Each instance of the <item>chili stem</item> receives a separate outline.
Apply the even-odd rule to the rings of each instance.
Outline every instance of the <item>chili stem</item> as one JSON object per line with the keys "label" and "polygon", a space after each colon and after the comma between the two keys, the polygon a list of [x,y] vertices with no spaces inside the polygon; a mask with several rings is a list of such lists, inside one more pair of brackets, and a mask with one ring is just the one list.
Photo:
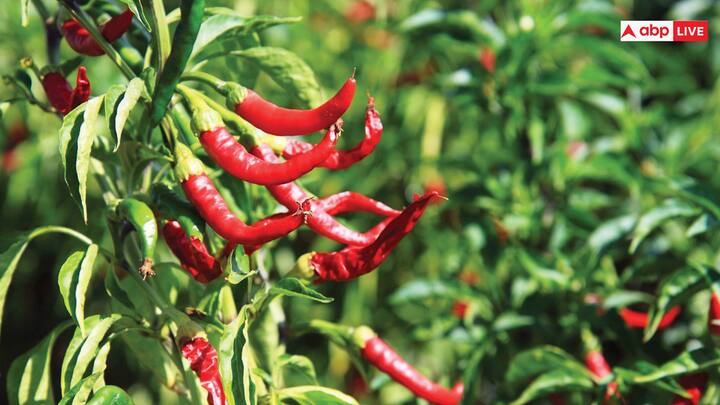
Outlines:
{"label": "chili stem", "polygon": [[68,11],[80,24],[84,28],[88,31],[93,38],[104,51],[112,60],[126,77],[129,80],[136,76],[130,67],[115,48],[103,37],[92,18],[80,8],[73,5],[70,0],[59,0],[60,2]]}
{"label": "chili stem", "polygon": [[182,74],[182,79],[186,80],[199,82],[204,83],[212,87],[219,92],[226,83],[226,82],[210,74],[204,72],[198,71],[189,71]]}

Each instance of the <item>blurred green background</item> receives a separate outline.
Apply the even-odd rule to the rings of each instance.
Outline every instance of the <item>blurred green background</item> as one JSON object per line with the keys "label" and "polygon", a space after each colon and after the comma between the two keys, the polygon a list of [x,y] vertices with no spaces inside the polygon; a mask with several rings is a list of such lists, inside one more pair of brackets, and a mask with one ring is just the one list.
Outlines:
{"label": "blurred green background", "polygon": [[[301,22],[262,31],[263,44],[291,49],[311,66],[328,96],[357,68],[359,90],[347,118],[342,142],[347,148],[361,138],[365,94],[373,94],[385,126],[383,139],[374,154],[345,172],[315,170],[302,184],[320,196],[350,189],[400,207],[425,188],[440,189],[450,200],[430,208],[417,227],[378,270],[353,282],[320,286],[321,292],[336,299],[330,306],[298,300],[286,301],[288,352],[308,355],[315,363],[321,383],[355,395],[363,403],[413,403],[411,393],[379,376],[370,381],[372,393],[361,383],[347,355],[318,335],[294,336],[292,325],[314,317],[356,325],[369,324],[424,373],[448,385],[461,378],[463,370],[475,370],[478,404],[513,400],[522,388],[504,382],[506,367],[516,353],[541,344],[556,344],[581,358],[578,324],[588,320],[608,344],[611,364],[628,366],[631,359],[667,360],[702,333],[707,296],[696,297],[686,308],[676,329],[642,347],[638,337],[623,329],[613,311],[601,318],[588,309],[584,299],[590,292],[606,296],[629,290],[654,292],[658,280],[690,259],[718,262],[717,212],[720,111],[720,42],[720,6],[710,0],[660,1],[413,1],[297,0],[289,1],[209,1],[210,5],[230,7],[248,15],[302,16]],[[101,240],[105,227],[99,219],[85,225],[62,180],[57,133],[61,120],[25,103],[3,105],[1,142],[7,152],[11,133],[24,125],[29,136],[13,149],[15,165],[4,165],[0,178],[0,246],[7,246],[17,233],[45,224],[67,225]],[[77,242],[51,236],[33,242],[9,288],[0,353],[0,372],[3,376],[13,358],[25,351],[67,316],[56,286],[58,268]],[[44,28],[33,10],[28,28],[20,25],[19,1],[6,1],[0,19],[0,72],[12,74],[22,57],[31,56],[40,67],[46,63]],[[622,43],[618,41],[620,19],[708,19],[711,41],[698,43]],[[158,400],[142,369],[119,350],[112,351],[107,381],[126,387],[149,403]],[[309,250],[335,250],[337,246],[304,230],[270,251],[274,270],[288,271],[297,256]],[[124,80],[105,57],[85,60],[95,93]],[[646,213],[672,203],[690,207],[680,215],[667,215],[639,232],[636,222]],[[293,103],[276,84],[262,76],[255,88],[279,104]],[[226,79],[240,79],[243,74],[220,62],[207,69]],[[653,401],[658,393],[639,388],[627,400]],[[360,229],[371,224],[370,218],[358,217],[349,222]],[[459,301],[469,306],[462,319],[452,313]],[[91,184],[90,211],[102,204]],[[12,87],[0,87],[3,100],[15,97]],[[631,239],[640,247],[629,253]],[[63,43],[63,57],[73,56]]]}

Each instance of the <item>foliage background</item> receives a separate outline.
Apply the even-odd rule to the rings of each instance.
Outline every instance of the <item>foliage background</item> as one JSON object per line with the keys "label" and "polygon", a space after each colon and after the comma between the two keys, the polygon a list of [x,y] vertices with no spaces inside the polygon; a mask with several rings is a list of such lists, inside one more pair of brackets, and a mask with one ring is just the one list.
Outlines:
{"label": "foliage background", "polygon": [[[315,362],[322,384],[360,394],[348,356],[318,335],[294,336],[292,325],[312,317],[372,327],[423,371],[448,385],[459,378],[465,369],[477,369],[478,398],[484,403],[514,400],[522,389],[504,381],[509,362],[519,352],[543,344],[557,345],[581,359],[580,327],[588,323],[604,343],[610,364],[630,368],[639,358],[658,365],[693,345],[708,343],[705,326],[708,292],[699,292],[682,303],[684,310],[676,326],[643,345],[641,333],[625,329],[612,309],[601,317],[584,301],[588,293],[619,297],[626,291],[643,291],[640,301],[651,302],[660,280],[694,260],[717,265],[717,210],[720,112],[719,6],[710,1],[445,1],[375,1],[375,17],[363,22],[347,20],[353,1],[211,1],[246,13],[304,17],[300,23],[269,29],[262,34],[264,44],[292,49],[312,67],[328,95],[357,67],[359,92],[346,120],[345,144],[350,145],[360,136],[365,92],[375,95],[387,131],[376,152],[362,163],[338,174],[317,169],[303,184],[320,196],[352,188],[400,208],[424,187],[443,185],[450,200],[429,210],[416,229],[380,269],[356,281],[319,287],[336,302],[326,306],[297,300],[286,302],[288,352],[307,355]],[[0,245],[7,246],[16,233],[46,224],[67,225],[100,239],[105,229],[99,215],[85,226],[63,183],[57,143],[59,120],[26,104],[14,104],[3,116],[4,129],[24,121],[32,135],[18,149],[19,168],[0,175]],[[14,278],[7,301],[0,354],[0,372],[4,376],[10,362],[67,317],[56,284],[57,270],[76,242],[54,237],[35,240]],[[710,19],[710,42],[681,44],[620,43],[617,39],[618,19]],[[0,72],[12,72],[21,57],[32,56],[40,66],[44,64],[44,30],[34,14],[27,29],[20,26],[18,1],[9,1],[0,17]],[[107,381],[129,388],[139,403],[151,403],[154,393],[139,370],[121,350],[112,350]],[[337,247],[305,230],[272,250],[274,268],[283,273],[291,267],[295,257],[309,250],[329,250]],[[104,57],[86,61],[95,92],[101,92],[122,77]],[[361,398],[361,402],[412,403],[409,392],[378,377],[370,385],[383,388]],[[652,225],[646,241],[636,224],[643,215],[669,202],[688,208],[682,216],[667,215]],[[261,79],[257,87],[279,104],[293,102],[271,80]],[[636,386],[629,400],[651,400],[668,394]],[[479,55],[486,47],[498,55],[494,73],[483,66]],[[469,303],[469,313],[461,320],[451,314],[457,299]],[[459,19],[434,22],[433,10],[455,11]],[[687,196],[688,181],[707,197],[707,205]],[[91,184],[90,212],[102,202]],[[218,65],[215,71],[231,79],[239,73]],[[695,220],[709,225],[687,235]],[[359,218],[352,225],[367,226],[370,218]],[[2,98],[12,97],[10,87],[2,87]],[[94,280],[92,290],[102,291],[102,280]],[[633,238],[640,244],[635,252],[628,251]],[[65,44],[62,56],[72,55]]]}

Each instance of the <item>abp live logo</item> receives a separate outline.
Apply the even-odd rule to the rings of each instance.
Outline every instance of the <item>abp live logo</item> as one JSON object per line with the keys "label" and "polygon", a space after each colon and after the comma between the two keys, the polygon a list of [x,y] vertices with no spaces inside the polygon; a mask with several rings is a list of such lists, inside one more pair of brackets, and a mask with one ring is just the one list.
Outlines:
{"label": "abp live logo", "polygon": [[622,20],[620,26],[620,40],[624,42],[640,41],[649,42],[687,42],[708,41],[708,20],[696,21],[676,21],[668,20],[644,21]]}

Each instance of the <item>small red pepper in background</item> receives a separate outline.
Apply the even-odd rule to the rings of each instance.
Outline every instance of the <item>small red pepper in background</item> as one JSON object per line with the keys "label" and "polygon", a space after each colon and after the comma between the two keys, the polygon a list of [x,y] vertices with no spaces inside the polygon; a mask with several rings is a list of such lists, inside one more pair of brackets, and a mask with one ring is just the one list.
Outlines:
{"label": "small red pepper in background", "polygon": [[41,80],[43,88],[51,105],[60,115],[64,116],[76,107],[89,99],[91,91],[91,86],[87,74],[87,70],[83,65],[78,68],[76,79],[76,87],[73,89],[63,75],[58,72],[50,72],[44,75]]}
{"label": "small red pepper in background", "polygon": [[[297,201],[307,201],[312,214],[307,219],[307,225],[313,230],[319,234],[343,244],[354,246],[367,246],[374,242],[390,221],[389,219],[384,220],[365,233],[361,233],[348,228],[336,220],[333,215],[347,212],[364,211],[387,217],[393,217],[401,213],[382,203],[360,194],[352,192],[344,192],[320,199],[315,199],[295,183],[290,183],[266,186],[273,197],[282,205],[289,209],[297,205]],[[268,145],[260,145],[252,151],[257,156],[269,162],[274,162],[279,159]]]}
{"label": "small red pepper in background", "polygon": [[206,284],[220,277],[223,273],[222,267],[219,261],[209,253],[203,241],[196,237],[187,235],[178,221],[174,220],[168,220],[162,228],[163,236],[168,246],[180,262],[182,267],[191,274],[194,279],[204,284]]}
{"label": "small red pepper in background", "polygon": [[[629,328],[644,328],[648,325],[649,315],[645,312],[635,311],[628,308],[622,308],[619,312],[620,316]],[[681,311],[680,307],[677,306],[670,308],[662,318],[658,328],[660,330],[664,329],[672,325],[679,315]]]}
{"label": "small red pepper in background", "polygon": [[2,156],[2,167],[3,171],[8,172],[14,171],[18,165],[15,149],[28,138],[29,131],[26,125],[23,122],[19,121],[12,125],[9,131],[8,138],[4,146]]}
{"label": "small red pepper in background", "polygon": [[199,214],[218,235],[231,242],[242,245],[256,247],[265,243],[284,236],[295,230],[303,224],[309,214],[307,201],[298,201],[297,205],[298,211],[272,215],[256,222],[248,226],[231,211],[211,180],[205,173],[202,163],[195,157],[187,146],[177,143],[176,148],[176,174],[186,196]]}
{"label": "small red pepper in background", "polygon": [[181,345],[181,351],[184,357],[190,362],[190,366],[197,376],[201,385],[207,392],[207,401],[209,405],[226,405],[227,401],[225,396],[220,373],[219,371],[218,356],[216,351],[206,339],[201,337],[197,337]]}
{"label": "small red pepper in background", "polygon": [[720,336],[720,323],[716,324],[712,322],[716,321],[720,321],[720,298],[714,293],[712,293],[710,302],[708,318],[708,329],[711,334],[716,336]]}
{"label": "small red pepper in background", "polygon": [[[378,113],[374,106],[374,97],[369,97],[366,111],[365,126],[365,135],[362,141],[352,148],[348,150],[333,150],[330,154],[320,166],[328,169],[337,170],[345,169],[360,161],[373,152],[382,137],[383,129],[382,122]],[[289,140],[282,153],[285,159],[289,159],[303,154],[317,147],[310,143],[299,140]]]}
{"label": "small red pepper in background", "polygon": [[452,307],[452,311],[455,316],[461,319],[463,319],[469,308],[469,303],[465,301],[459,300],[453,303]]}
{"label": "small red pepper in background", "polygon": [[345,16],[348,21],[355,24],[359,24],[367,21],[375,19],[375,6],[367,0],[358,0],[351,3],[345,12]]}
{"label": "small red pepper in background", "polygon": [[496,64],[496,58],[495,51],[491,48],[487,47],[483,47],[479,52],[478,59],[485,69],[488,72],[492,74],[495,72]]}
{"label": "small red pepper in background", "polygon": [[300,274],[308,278],[315,277],[315,282],[319,283],[330,280],[337,281],[345,281],[359,277],[377,268],[389,255],[397,245],[413,228],[424,212],[431,200],[439,197],[437,193],[428,193],[418,198],[398,215],[391,220],[373,243],[365,247],[351,246],[335,252],[327,252],[321,253],[313,252],[305,254],[298,259],[297,270]]}
{"label": "small red pepper in background", "polygon": [[[99,56],[104,54],[104,50],[100,46],[85,28],[76,19],[69,19],[64,22],[62,26],[63,34],[67,42],[72,49],[81,54],[91,56]],[[107,41],[111,43],[121,37],[130,27],[132,23],[133,13],[128,9],[122,13],[111,18],[110,20],[98,27],[100,32]]]}
{"label": "small red pepper in background", "polygon": [[330,127],[341,117],[350,106],[356,89],[356,81],[353,74],[332,98],[316,108],[308,110],[289,109],[278,106],[264,99],[256,93],[235,83],[227,83],[225,90],[229,101],[236,113],[256,127],[269,134],[283,136],[304,135]]}
{"label": "small red pepper in background", "polygon": [[[593,350],[586,353],[585,358],[585,364],[588,370],[597,377],[602,379],[612,374],[612,371],[601,351],[597,350]],[[620,395],[618,391],[618,386],[616,382],[612,381],[607,385],[607,389],[605,395],[605,399],[606,401],[613,397],[620,398]]]}
{"label": "small red pepper in background", "polygon": [[407,362],[384,341],[375,334],[369,327],[359,327],[354,334],[354,339],[361,352],[362,357],[374,366],[411,391],[417,396],[437,405],[456,405],[462,398],[464,387],[463,383],[458,383],[451,390],[431,381]]}
{"label": "small red pepper in background", "polygon": [[565,403],[566,403],[564,398],[561,394],[557,393],[553,393],[548,395],[548,397],[550,401],[553,405],[565,405]]}
{"label": "small red pepper in background", "polygon": [[687,393],[691,395],[691,398],[685,398],[678,395],[674,395],[671,405],[698,405],[706,388],[708,377],[707,373],[700,373],[698,374],[694,374],[682,376],[679,380],[681,386],[686,389]]}

